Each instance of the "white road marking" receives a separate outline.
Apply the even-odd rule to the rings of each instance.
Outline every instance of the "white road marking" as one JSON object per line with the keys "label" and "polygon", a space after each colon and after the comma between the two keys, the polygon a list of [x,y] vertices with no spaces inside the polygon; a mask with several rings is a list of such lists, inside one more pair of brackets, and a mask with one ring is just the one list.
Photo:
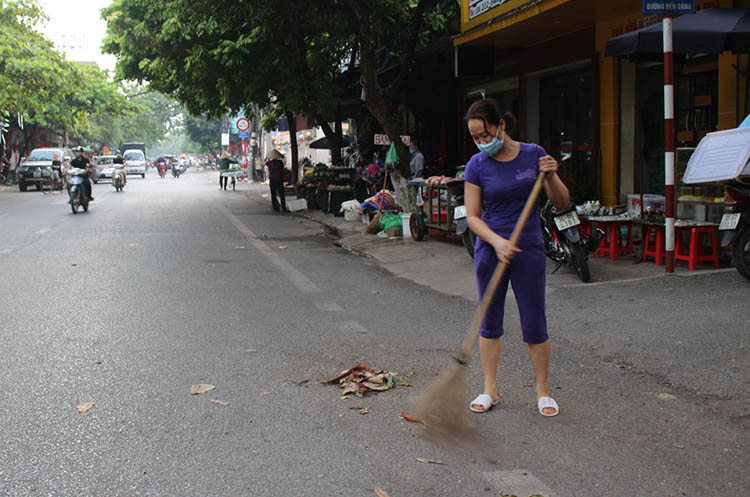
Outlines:
{"label": "white road marking", "polygon": [[46,234],[47,233],[51,231],[51,229],[49,228],[44,228],[35,232],[35,234],[40,235]]}
{"label": "white road marking", "polygon": [[297,269],[275,252],[255,235],[241,220],[230,212],[227,208],[220,204],[216,205],[233,224],[237,230],[244,234],[253,247],[257,250],[272,264],[296,287],[303,293],[321,293],[320,289]]}
{"label": "white road marking", "polygon": [[483,473],[484,477],[503,495],[513,495],[522,496],[541,495],[545,497],[557,497],[557,495],[527,470],[520,469],[516,470],[503,470]]}
{"label": "white road marking", "polygon": [[315,306],[318,310],[326,312],[342,312],[345,310],[334,301],[327,300],[323,301],[315,302]]}
{"label": "white road marking", "polygon": [[348,334],[354,333],[357,334],[367,334],[369,333],[367,329],[359,323],[354,321],[348,321],[344,322],[339,322],[334,325],[342,332]]}

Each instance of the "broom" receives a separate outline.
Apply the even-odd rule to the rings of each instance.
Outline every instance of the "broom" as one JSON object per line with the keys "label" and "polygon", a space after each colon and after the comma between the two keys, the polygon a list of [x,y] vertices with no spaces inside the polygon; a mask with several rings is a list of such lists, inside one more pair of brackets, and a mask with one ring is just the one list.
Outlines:
{"label": "broom", "polygon": [[[451,438],[471,435],[472,426],[469,420],[466,367],[468,359],[477,339],[480,327],[486,316],[499,284],[508,267],[507,263],[499,262],[494,272],[480,304],[475,313],[470,327],[460,349],[454,358],[455,362],[441,374],[419,399],[417,407],[418,415],[423,421],[428,434]],[[545,174],[540,172],[509,240],[512,246],[516,247],[521,234],[536,202],[543,184]]]}

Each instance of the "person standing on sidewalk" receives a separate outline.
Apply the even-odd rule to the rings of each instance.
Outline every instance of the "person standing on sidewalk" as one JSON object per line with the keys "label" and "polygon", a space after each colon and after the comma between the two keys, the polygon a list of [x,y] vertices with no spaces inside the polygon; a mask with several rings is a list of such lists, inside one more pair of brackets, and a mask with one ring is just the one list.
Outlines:
{"label": "person standing on sidewalk", "polygon": [[492,99],[481,99],[471,105],[465,116],[470,134],[480,152],[474,155],[467,164],[465,172],[465,202],[469,227],[477,236],[475,251],[475,271],[481,300],[499,260],[510,265],[498,287],[486,318],[480,329],[480,352],[485,390],[470,403],[470,409],[475,412],[486,412],[498,403],[497,377],[503,330],[504,305],[509,281],[511,282],[519,310],[523,339],[526,344],[536,380],[537,410],[544,416],[556,416],[561,410],[549,391],[550,346],[545,313],[546,257],[542,238],[538,205],[532,212],[516,247],[510,244],[509,239],[539,173],[546,173],[543,186],[548,197],[559,210],[569,205],[569,192],[557,175],[558,163],[538,145],[515,141],[505,131],[514,123],[512,114],[502,112],[498,102]]}
{"label": "person standing on sidewalk", "polygon": [[[223,177],[223,173],[228,172],[230,164],[239,164],[235,159],[230,158],[228,153],[224,152],[221,156],[219,163],[219,180],[220,190],[223,188],[225,191],[227,188],[228,177],[224,176]],[[174,168],[177,165],[173,165]]]}
{"label": "person standing on sidewalk", "polygon": [[424,177],[424,167],[425,159],[420,149],[420,143],[415,139],[411,139],[409,147],[411,156],[410,163],[411,175],[412,175],[411,179],[422,178]]}
{"label": "person standing on sidewalk", "polygon": [[[269,153],[267,163],[270,191],[272,201],[273,209],[278,212],[280,208],[285,212],[289,212],[285,202],[284,179],[284,172],[285,168],[282,160],[283,156],[278,150],[274,149]],[[277,198],[277,193],[280,198],[280,207]]]}

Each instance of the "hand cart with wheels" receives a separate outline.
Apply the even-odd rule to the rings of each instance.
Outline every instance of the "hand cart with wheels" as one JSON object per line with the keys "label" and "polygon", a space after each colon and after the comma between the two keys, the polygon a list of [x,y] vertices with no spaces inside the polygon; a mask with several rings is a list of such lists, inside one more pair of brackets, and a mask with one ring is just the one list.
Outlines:
{"label": "hand cart with wheels", "polygon": [[464,245],[471,257],[473,257],[475,236],[468,227],[466,220],[466,213],[464,205],[464,179],[449,179],[445,184],[431,185],[422,181],[409,181],[410,186],[415,188],[417,199],[422,199],[424,204],[417,206],[417,211],[410,216],[409,225],[412,238],[421,242],[430,229],[444,232],[451,236],[461,237]]}

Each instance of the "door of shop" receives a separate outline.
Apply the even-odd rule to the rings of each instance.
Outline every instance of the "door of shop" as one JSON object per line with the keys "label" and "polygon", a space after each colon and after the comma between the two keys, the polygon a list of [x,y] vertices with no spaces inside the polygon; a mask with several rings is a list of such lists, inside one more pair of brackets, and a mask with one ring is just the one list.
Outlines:
{"label": "door of shop", "polygon": [[592,126],[592,81],[590,69],[583,71],[547,76],[540,79],[540,143],[549,154],[564,162],[561,166],[559,175],[571,191],[574,199],[581,201],[599,197],[599,185],[597,172],[595,168]]}

